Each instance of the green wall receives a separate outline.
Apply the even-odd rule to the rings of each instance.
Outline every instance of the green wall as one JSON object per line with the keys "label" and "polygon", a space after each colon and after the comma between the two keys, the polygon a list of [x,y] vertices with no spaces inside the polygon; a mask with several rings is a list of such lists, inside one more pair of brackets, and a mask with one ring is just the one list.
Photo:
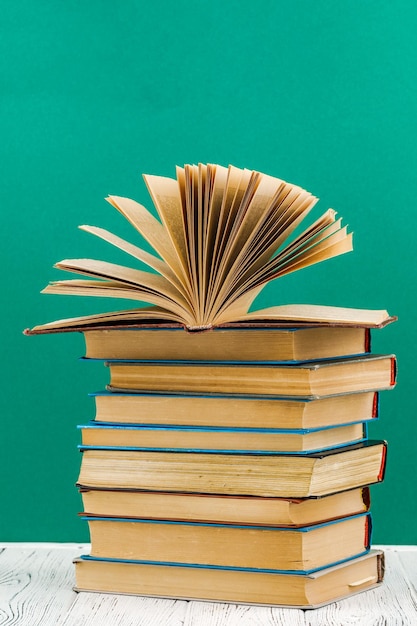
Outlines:
{"label": "green wall", "polygon": [[257,169],[301,185],[320,197],[318,210],[335,207],[355,233],[355,252],[268,285],[259,304],[305,302],[385,309],[399,316],[399,323],[374,333],[374,351],[398,353],[399,377],[397,389],[381,394],[381,420],[372,426],[370,435],[390,441],[386,482],[373,488],[374,543],[417,544],[415,485],[415,368],[416,210],[414,194],[416,177],[416,3],[409,1],[268,1],[156,2],[92,0],[22,2],[3,3],[0,67],[2,226],[2,370],[1,541],[85,541],[88,531],[76,515],[81,503],[74,487],[80,462],[76,425],[93,417],[93,404],[86,394],[103,387],[108,377],[102,365],[77,362],[84,349],[82,335],[25,338],[23,328],[54,319],[114,308],[115,302],[39,295],[42,286],[61,275],[51,267],[59,259],[87,256],[117,259],[107,245],[76,229],[80,223],[99,225],[127,236],[131,230],[103,199],[109,193],[128,196],[151,205],[140,173],[174,175],[174,165],[202,161]]}

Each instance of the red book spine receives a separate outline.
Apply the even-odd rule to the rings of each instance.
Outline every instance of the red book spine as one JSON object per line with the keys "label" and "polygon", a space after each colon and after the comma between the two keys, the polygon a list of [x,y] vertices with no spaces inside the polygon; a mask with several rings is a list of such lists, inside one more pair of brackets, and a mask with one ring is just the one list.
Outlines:
{"label": "red book spine", "polygon": [[394,357],[392,357],[391,362],[391,378],[390,382],[391,386],[394,386],[396,382],[397,371],[397,367],[396,358]]}
{"label": "red book spine", "polygon": [[380,482],[383,480],[385,472],[386,462],[387,451],[387,447],[386,442],[383,447],[381,461],[380,470],[378,476],[378,481]]}

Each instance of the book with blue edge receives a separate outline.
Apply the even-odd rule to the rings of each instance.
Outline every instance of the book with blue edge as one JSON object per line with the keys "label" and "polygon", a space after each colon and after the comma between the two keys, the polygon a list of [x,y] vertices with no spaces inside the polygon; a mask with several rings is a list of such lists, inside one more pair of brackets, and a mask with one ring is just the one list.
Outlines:
{"label": "book with blue edge", "polygon": [[371,328],[360,326],[344,326],[324,327],[319,325],[302,328],[280,327],[276,324],[266,323],[262,325],[230,325],[214,328],[207,332],[186,332],[180,325],[146,325],[127,328],[83,329],[86,348],[85,357],[90,358],[108,359],[169,360],[250,361],[296,361],[359,355],[371,352]]}
{"label": "book with blue edge", "polygon": [[273,573],[261,571],[244,571],[230,567],[219,568],[169,564],[143,563],[105,558],[101,559],[85,555],[75,560],[76,591],[106,592],[191,600],[201,600],[303,608],[313,609],[376,587],[383,581],[385,565],[383,551],[371,550],[363,556],[346,561],[338,565],[325,568],[311,574],[297,574],[285,572]]}
{"label": "book with blue edge", "polygon": [[161,361],[106,361],[110,374],[109,390],[120,391],[166,391],[182,393],[217,393],[275,395],[290,397],[316,398],[352,392],[389,389],[396,385],[396,360],[394,355],[368,355],[360,357],[338,359],[329,359],[289,364],[281,362],[273,363],[254,362],[249,363]]}
{"label": "book with blue edge", "polygon": [[91,556],[98,557],[176,564],[204,565],[218,567],[232,567],[247,570],[281,571],[311,573],[364,554],[369,550],[371,538],[371,515],[367,513],[314,525],[294,528],[285,527],[226,524],[200,522],[98,517],[83,517],[88,524],[91,538]]}
{"label": "book with blue edge", "polygon": [[79,485],[84,511],[78,515],[105,517],[122,517],[204,522],[214,522],[226,524],[283,526],[292,527],[305,526],[368,512],[370,508],[370,487],[363,487],[320,497],[300,498],[287,498],[252,496],[154,491],[101,487],[89,487]]}
{"label": "book with blue edge", "polygon": [[95,420],[102,423],[174,425],[231,428],[294,429],[298,430],[315,429],[339,425],[348,424],[354,421],[368,422],[379,417],[379,394],[375,391],[346,394],[314,399],[308,398],[288,398],[270,395],[224,394],[184,394],[168,392],[155,392],[147,391],[134,393],[126,391],[120,392],[101,391],[90,394],[95,403]]}
{"label": "book with blue edge", "polygon": [[290,498],[301,498],[324,495],[356,488],[383,481],[386,462],[386,441],[368,440],[356,444],[305,454],[245,452],[209,452],[147,451],[118,448],[81,447],[82,457],[78,484],[82,486],[214,494],[267,496]]}
{"label": "book with blue edge", "polygon": [[82,439],[81,447],[122,448],[145,450],[205,452],[237,451],[244,452],[254,451],[261,452],[291,452],[300,454],[343,446],[365,440],[367,436],[366,425],[361,422],[316,429],[282,429],[207,427],[172,425],[130,425],[114,423],[100,423],[92,421],[79,427]]}

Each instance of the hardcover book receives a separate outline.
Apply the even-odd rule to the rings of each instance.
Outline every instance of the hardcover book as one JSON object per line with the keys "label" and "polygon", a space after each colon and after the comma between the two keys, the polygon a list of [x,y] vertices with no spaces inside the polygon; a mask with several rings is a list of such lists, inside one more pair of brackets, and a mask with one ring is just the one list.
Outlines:
{"label": "hardcover book", "polygon": [[85,515],[89,517],[122,517],[204,522],[214,522],[225,524],[287,526],[291,527],[306,526],[339,518],[351,516],[369,511],[370,505],[370,495],[368,486],[320,497],[303,499],[247,496],[229,496],[218,494],[207,494],[100,488],[80,486]]}
{"label": "hardcover book", "polygon": [[101,424],[93,421],[88,424],[79,426],[82,439],[82,447],[125,448],[147,450],[205,452],[215,451],[268,452],[282,452],[305,453],[345,445],[366,439],[366,430],[363,423],[354,423],[342,426],[310,430],[285,430],[258,428],[241,428],[141,425]]}
{"label": "hardcover book", "polygon": [[315,398],[337,394],[362,391],[389,389],[395,385],[396,377],[396,361],[394,355],[370,355],[362,357],[315,361],[295,364],[277,363],[247,363],[231,364],[219,362],[186,362],[110,361],[106,362],[110,371],[110,383],[108,389],[116,391],[164,391],[184,393],[218,393],[276,395],[287,397]]}
{"label": "hardcover book", "polygon": [[371,348],[370,328],[361,327],[315,326],[301,328],[281,328],[271,323],[254,325],[231,324],[213,329],[209,332],[185,332],[180,325],[146,325],[123,329],[111,328],[83,331],[86,345],[86,357],[110,360],[182,360],[223,361],[298,361],[368,353]]}
{"label": "hardcover book", "polygon": [[313,429],[322,428],[329,426],[347,424],[353,421],[364,422],[377,418],[379,414],[379,397],[377,392],[352,393],[315,399],[299,398],[285,398],[278,396],[221,394],[176,394],[168,392],[151,392],[133,393],[125,391],[121,393],[105,391],[93,394],[96,410],[95,419],[99,422],[116,422],[130,424],[205,426],[227,428]]}
{"label": "hardcover book", "polygon": [[134,594],[158,597],[201,600],[295,607],[302,608],[315,608],[331,602],[340,600],[366,590],[375,588],[382,582],[384,575],[384,554],[380,551],[372,550],[365,555],[319,571],[309,575],[293,574],[285,572],[271,574],[263,571],[248,571],[230,568],[218,568],[124,561],[83,556],[75,561],[76,583],[76,591],[87,591]]}
{"label": "hardcover book", "polygon": [[82,448],[82,460],[78,483],[82,486],[216,494],[266,496],[290,498],[300,498],[324,495],[382,481],[384,476],[386,455],[386,442],[369,440],[361,443],[320,452],[300,455],[271,453],[267,454],[209,453],[146,451],[119,449]]}
{"label": "hardcover book", "polygon": [[160,563],[221,566],[252,570],[264,570],[309,573],[366,553],[370,549],[371,527],[371,518],[368,513],[311,526],[294,528],[282,527],[189,522],[161,520],[85,517],[89,527],[91,539],[91,556],[97,557]]}

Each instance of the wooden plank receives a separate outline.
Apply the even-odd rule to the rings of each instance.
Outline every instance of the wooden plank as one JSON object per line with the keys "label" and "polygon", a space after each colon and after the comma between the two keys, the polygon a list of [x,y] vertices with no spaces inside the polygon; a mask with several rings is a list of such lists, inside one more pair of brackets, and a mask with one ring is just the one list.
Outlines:
{"label": "wooden plank", "polygon": [[21,624],[33,626],[71,626],[111,624],[115,626],[119,624],[128,625],[158,626],[165,624],[172,626],[182,626],[186,605],[186,601],[164,600],[126,596],[82,593],[78,594],[73,591],[74,579],[73,558],[86,551],[85,547],[74,544],[64,547],[60,547],[54,544],[46,544],[42,549],[31,543],[28,547],[12,547],[11,543],[0,549],[0,622],[2,626]]}
{"label": "wooden plank", "polygon": [[398,550],[397,552],[402,568],[403,568],[404,576],[408,581],[410,589],[410,593],[412,596],[417,611],[417,549],[412,550]]}
{"label": "wooden plank", "polygon": [[64,619],[59,622],[59,626],[100,626],[106,625],[117,626],[183,626],[187,602],[182,601],[148,598],[136,596],[90,593],[81,592],[77,594],[70,609]]}
{"label": "wooden plank", "polygon": [[193,601],[189,603],[185,617],[184,626],[287,626],[308,626],[309,622],[305,619],[305,611],[297,609],[285,609],[268,607],[202,602]]}
{"label": "wooden plank", "polygon": [[81,552],[76,549],[66,549],[48,548],[44,549],[10,548],[0,548],[0,622],[3,626],[14,624],[37,626],[55,625],[59,623],[61,616],[69,610],[76,595],[72,589],[74,582],[74,575],[72,567],[72,559]]}

